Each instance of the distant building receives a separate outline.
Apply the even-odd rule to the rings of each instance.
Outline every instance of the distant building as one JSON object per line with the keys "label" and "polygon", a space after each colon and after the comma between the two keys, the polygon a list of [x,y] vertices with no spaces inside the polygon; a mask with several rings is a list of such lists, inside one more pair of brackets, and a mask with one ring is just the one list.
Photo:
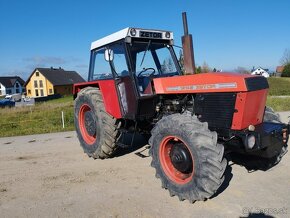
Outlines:
{"label": "distant building", "polygon": [[284,66],[278,66],[277,65],[275,74],[277,77],[281,77],[281,75],[284,69]]}
{"label": "distant building", "polygon": [[14,76],[12,77],[0,77],[0,96],[16,94],[16,93],[20,93],[24,92],[24,83],[25,83],[23,79],[18,76]]}
{"label": "distant building", "polygon": [[43,97],[56,94],[65,95],[72,94],[72,90],[73,84],[86,81],[76,72],[74,71],[66,71],[61,68],[36,68],[32,73],[28,79],[25,84],[27,95],[29,97]]}
{"label": "distant building", "polygon": [[251,75],[258,75],[263,76],[267,78],[271,76],[270,75],[268,72],[268,69],[264,69],[260,67],[256,69],[253,69]]}
{"label": "distant building", "polygon": [[276,69],[276,73],[282,73],[284,69],[284,66],[277,66]]}

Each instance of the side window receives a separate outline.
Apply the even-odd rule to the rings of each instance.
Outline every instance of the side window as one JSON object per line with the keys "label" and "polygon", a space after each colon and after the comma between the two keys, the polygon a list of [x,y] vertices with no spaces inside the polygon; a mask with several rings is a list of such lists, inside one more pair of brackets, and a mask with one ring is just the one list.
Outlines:
{"label": "side window", "polygon": [[173,61],[172,57],[168,48],[164,47],[165,48],[161,48],[157,50],[156,51],[157,55],[159,59],[159,61],[161,65],[161,70],[163,74],[172,73],[176,73],[177,71],[177,70]]}
{"label": "side window", "polygon": [[94,51],[93,52],[91,67],[92,75],[92,79],[94,80],[103,79],[107,79],[112,78],[112,72],[109,63],[105,61],[104,54],[105,48],[104,48]]}
{"label": "side window", "polygon": [[[104,79],[109,79],[113,77],[112,71],[113,72],[115,72],[119,76],[125,76],[129,75],[125,53],[126,55],[124,44],[123,42],[117,42],[112,45],[93,51],[91,60],[90,69],[90,74],[89,81],[93,80]],[[109,49],[113,50],[113,54],[114,56],[113,60],[111,64],[107,61],[105,59],[105,49]]]}
{"label": "side window", "polygon": [[125,76],[129,75],[126,59],[125,53],[126,55],[124,44],[121,42],[117,43],[116,43],[110,46],[109,49],[113,50],[114,53],[113,66],[115,70],[119,77],[120,76]]}

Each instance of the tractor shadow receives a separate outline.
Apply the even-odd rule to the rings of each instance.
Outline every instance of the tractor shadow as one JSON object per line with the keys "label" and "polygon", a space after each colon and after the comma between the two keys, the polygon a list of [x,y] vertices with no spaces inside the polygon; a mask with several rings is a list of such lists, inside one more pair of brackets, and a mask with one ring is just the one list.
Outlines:
{"label": "tractor shadow", "polygon": [[276,218],[274,216],[268,215],[264,213],[250,213],[246,216],[240,216],[240,218]]}
{"label": "tractor shadow", "polygon": [[250,173],[257,171],[266,171],[270,169],[276,165],[275,161],[276,159],[275,158],[269,159],[253,156],[245,155],[236,153],[233,153],[229,154],[227,159],[233,162],[233,164],[236,164],[245,167],[249,174]]}
{"label": "tractor shadow", "polygon": [[[149,148],[148,141],[149,138],[146,134],[145,136],[137,133],[135,135],[133,139],[133,133],[126,133],[120,140],[120,142],[123,146],[124,147],[120,146],[118,147],[115,152],[114,157],[119,157],[135,152],[136,155],[142,158],[144,158],[149,157],[148,152]],[[137,150],[141,149],[141,148],[145,147],[142,150],[137,152]]]}
{"label": "tractor shadow", "polygon": [[[270,159],[260,158],[255,157],[236,153],[230,153],[225,155],[225,157],[229,163],[225,171],[224,176],[224,180],[222,184],[217,191],[211,198],[215,198],[216,197],[224,191],[229,185],[233,177],[232,170],[232,166],[234,165],[238,165],[243,167],[249,172],[247,173],[252,173],[256,171],[266,171],[276,165],[272,163],[274,161]],[[248,217],[258,217],[253,215],[255,215],[255,214],[252,215]]]}

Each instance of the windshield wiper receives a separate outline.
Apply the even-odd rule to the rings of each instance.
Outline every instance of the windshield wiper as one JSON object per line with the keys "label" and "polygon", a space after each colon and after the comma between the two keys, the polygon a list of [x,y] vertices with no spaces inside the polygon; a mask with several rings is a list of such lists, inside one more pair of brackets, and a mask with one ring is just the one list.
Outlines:
{"label": "windshield wiper", "polygon": [[149,40],[148,44],[145,51],[143,56],[142,59],[140,66],[141,67],[143,63],[144,59],[148,49],[149,49],[149,48],[151,44],[151,40]]}

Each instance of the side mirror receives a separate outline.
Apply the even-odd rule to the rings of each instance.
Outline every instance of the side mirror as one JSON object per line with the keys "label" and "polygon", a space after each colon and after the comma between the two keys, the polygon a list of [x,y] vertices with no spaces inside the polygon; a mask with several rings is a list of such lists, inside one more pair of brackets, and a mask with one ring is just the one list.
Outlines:
{"label": "side mirror", "polygon": [[113,50],[109,49],[106,49],[104,53],[104,57],[107,62],[112,61],[113,61],[114,57],[114,53]]}

